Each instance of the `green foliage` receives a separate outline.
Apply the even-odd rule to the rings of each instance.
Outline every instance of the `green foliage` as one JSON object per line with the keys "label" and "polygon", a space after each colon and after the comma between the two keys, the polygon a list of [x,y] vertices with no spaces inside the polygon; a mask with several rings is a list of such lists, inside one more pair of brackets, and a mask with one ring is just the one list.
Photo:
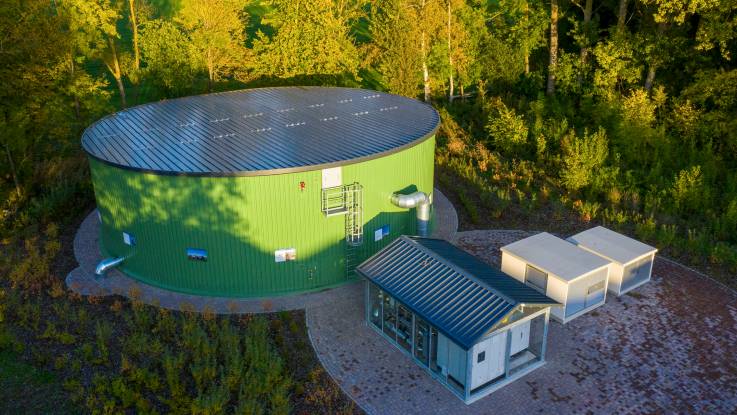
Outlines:
{"label": "green foliage", "polygon": [[275,34],[270,37],[260,31],[253,43],[253,50],[257,57],[255,62],[256,74],[289,79],[298,75],[347,75],[356,76],[360,62],[357,48],[349,35],[350,26],[362,15],[361,4],[355,1],[336,3],[330,0],[295,1],[291,0],[270,0],[268,4],[271,10],[267,17],[268,23],[274,27]]}
{"label": "green foliage", "polygon": [[620,88],[624,88],[638,81],[642,70],[635,60],[633,51],[631,46],[625,38],[615,38],[612,40],[598,43],[592,51],[597,63],[597,68],[594,72],[593,81],[593,86],[598,94],[607,99],[613,99]]}
{"label": "green foliage", "polygon": [[563,154],[561,174],[561,181],[566,188],[573,191],[578,190],[590,184],[600,168],[601,168],[607,157],[608,153],[608,143],[605,131],[601,128],[592,134],[585,130],[583,137],[579,137],[572,129],[565,138],[562,146],[563,150]]}
{"label": "green foliage", "polygon": [[674,180],[671,193],[676,209],[685,213],[695,213],[703,206],[708,205],[709,199],[709,195],[707,190],[704,185],[704,179],[701,167],[697,165],[680,171]]}
{"label": "green foliage", "polygon": [[522,150],[528,139],[528,129],[522,116],[516,114],[514,109],[509,109],[499,98],[491,101],[489,114],[485,128],[491,141],[495,147],[504,153],[511,155],[518,151]]}
{"label": "green foliage", "polygon": [[61,248],[59,241],[57,240],[58,234],[58,228],[51,223],[46,230],[46,239],[41,247],[37,238],[30,238],[25,241],[26,256],[22,259],[9,275],[9,280],[14,288],[18,288],[29,294],[37,294],[42,290],[51,286],[54,278],[51,271],[51,264]]}
{"label": "green foliage", "polygon": [[195,56],[196,51],[185,34],[172,22],[160,19],[148,21],[142,25],[140,43],[142,56],[146,63],[145,74],[148,79],[153,85],[166,91],[167,95],[176,96],[181,95],[190,90],[197,71],[201,67]]}
{"label": "green foliage", "polygon": [[[237,74],[241,77],[245,77],[244,64],[248,59],[249,51],[244,47],[245,37],[243,4],[242,0],[182,0],[180,9],[175,17],[175,21],[180,24],[189,39],[188,45],[179,45],[178,48],[192,50],[191,56],[179,57],[184,59],[194,67],[204,69],[208,77],[208,89],[212,89],[212,83],[218,81],[224,77]],[[166,35],[173,37],[176,42],[182,40],[168,28]],[[179,54],[184,51],[178,50]]]}

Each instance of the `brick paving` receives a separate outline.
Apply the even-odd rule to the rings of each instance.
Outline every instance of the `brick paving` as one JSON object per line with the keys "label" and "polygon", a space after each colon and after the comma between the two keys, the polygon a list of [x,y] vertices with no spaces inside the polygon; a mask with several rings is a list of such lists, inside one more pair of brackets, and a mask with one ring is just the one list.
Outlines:
{"label": "brick paving", "polygon": [[[463,414],[600,413],[737,413],[737,294],[707,278],[668,260],[657,259],[651,282],[619,298],[608,296],[606,305],[563,326],[553,322],[549,331],[546,365],[468,407],[387,341],[365,325],[363,318],[363,287],[359,283],[343,293],[330,293],[324,304],[307,310],[309,332],[317,354],[325,367],[347,393],[367,412],[376,414],[441,413]],[[498,247],[530,235],[522,231],[472,231],[458,233],[455,243],[496,266],[500,263]]]}

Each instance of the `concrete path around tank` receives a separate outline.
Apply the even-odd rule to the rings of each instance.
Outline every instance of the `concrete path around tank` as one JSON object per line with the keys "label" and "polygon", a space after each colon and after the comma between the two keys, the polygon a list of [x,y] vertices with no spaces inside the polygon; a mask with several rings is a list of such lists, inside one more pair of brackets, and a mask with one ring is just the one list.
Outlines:
{"label": "concrete path around tank", "polygon": [[[226,297],[199,296],[171,291],[146,284],[129,277],[115,269],[110,269],[105,277],[96,277],[94,272],[97,264],[103,259],[99,251],[98,241],[99,229],[99,220],[96,210],[89,214],[82,223],[74,238],[74,253],[79,265],[66,276],[66,286],[76,293],[86,296],[98,296],[119,295],[139,300],[145,303],[175,310],[184,309],[198,311],[209,311],[222,314],[259,313],[286,310],[305,309],[323,304],[332,297],[340,297],[351,291],[353,286],[360,285],[358,279],[333,288],[301,294],[264,298],[251,298],[245,299]],[[454,207],[450,202],[439,190],[434,189],[434,200],[435,230],[432,237],[452,239],[457,231],[458,219]]]}
{"label": "concrete path around tank", "polygon": [[[364,284],[351,285],[342,293],[331,292],[329,302],[306,309],[309,334],[321,363],[347,394],[369,414],[523,414],[542,413],[581,414],[698,413],[735,413],[737,409],[737,360],[733,349],[737,339],[737,293],[696,272],[669,260],[658,258],[655,263],[653,277],[650,282],[621,297],[608,296],[605,305],[564,325],[553,322],[549,330],[546,365],[471,405],[466,405],[383,337],[364,323]],[[533,234],[528,231],[459,231],[454,243],[496,267],[500,264],[499,247]]]}

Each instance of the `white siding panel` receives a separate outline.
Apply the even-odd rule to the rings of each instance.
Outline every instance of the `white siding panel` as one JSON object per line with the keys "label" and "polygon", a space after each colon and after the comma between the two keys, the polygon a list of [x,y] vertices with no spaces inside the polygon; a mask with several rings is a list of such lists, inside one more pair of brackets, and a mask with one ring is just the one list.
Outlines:
{"label": "white siding panel", "polygon": [[501,270],[505,273],[520,281],[520,282],[524,282],[525,276],[526,263],[517,258],[513,256],[503,252],[502,255],[502,259]]}
{"label": "white siding panel", "polygon": [[[472,348],[473,354],[472,361],[473,363],[471,377],[471,389],[476,388],[504,374],[505,354],[506,348],[507,330],[484,340],[477,344]],[[484,353],[484,360],[478,363],[478,357],[480,353]]]}
{"label": "white siding panel", "polygon": [[510,355],[513,355],[529,347],[530,335],[530,330],[531,320],[526,321],[510,329],[511,342],[510,351]]}

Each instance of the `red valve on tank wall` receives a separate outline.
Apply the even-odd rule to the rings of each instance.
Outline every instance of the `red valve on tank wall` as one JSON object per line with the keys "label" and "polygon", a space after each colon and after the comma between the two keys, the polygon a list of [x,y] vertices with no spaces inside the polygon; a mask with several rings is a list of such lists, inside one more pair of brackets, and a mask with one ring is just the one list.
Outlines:
{"label": "red valve on tank wall", "polygon": [[305,191],[304,190],[306,186],[306,185],[304,181],[300,181],[299,186],[301,191]]}

